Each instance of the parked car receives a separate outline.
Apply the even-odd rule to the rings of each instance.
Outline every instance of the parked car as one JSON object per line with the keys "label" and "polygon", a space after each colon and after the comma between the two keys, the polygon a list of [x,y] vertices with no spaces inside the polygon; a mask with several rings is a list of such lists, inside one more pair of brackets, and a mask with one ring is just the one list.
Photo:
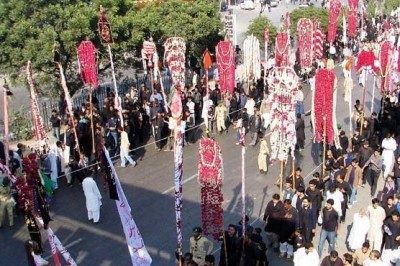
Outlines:
{"label": "parked car", "polygon": [[255,5],[253,1],[251,0],[245,0],[241,3],[240,4],[240,8],[246,10],[251,10],[255,9]]}

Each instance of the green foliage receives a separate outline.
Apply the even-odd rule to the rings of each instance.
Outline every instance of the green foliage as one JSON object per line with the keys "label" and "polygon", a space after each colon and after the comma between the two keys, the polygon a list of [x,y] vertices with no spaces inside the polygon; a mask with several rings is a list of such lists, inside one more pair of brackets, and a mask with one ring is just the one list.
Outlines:
{"label": "green foliage", "polygon": [[276,33],[277,35],[277,30],[276,28],[268,18],[262,17],[258,17],[254,19],[253,19],[247,30],[246,35],[247,36],[253,34],[260,42],[260,48],[265,48],[265,38],[264,36],[265,28],[269,28],[269,43],[270,45],[275,43]]}
{"label": "green foliage", "polygon": [[17,111],[13,111],[10,115],[9,123],[10,127],[10,131],[14,134],[15,138],[19,140],[24,139],[22,140],[27,140],[31,139],[34,135],[34,132],[32,128],[33,127],[32,122],[32,118],[31,116],[27,116],[23,106],[18,110]]}
{"label": "green foliage", "polygon": [[163,44],[168,37],[178,36],[186,39],[187,57],[193,57],[200,59],[206,47],[212,52],[218,42],[222,38],[219,34],[223,27],[221,22],[218,3],[204,0],[189,2],[174,0],[160,3],[150,4],[139,10],[135,15],[131,16],[130,22],[135,32],[132,37],[132,41],[139,45],[146,38],[152,36],[157,46],[159,54],[163,55]]}
{"label": "green foliage", "polygon": [[389,14],[390,14],[392,10],[394,10],[398,8],[399,6],[400,8],[400,1],[398,0],[385,0],[385,4],[386,12],[384,13]]}
{"label": "green foliage", "polygon": [[138,8],[134,1],[122,0],[32,0],[27,1],[13,0],[0,0],[0,73],[9,75],[15,79],[20,78],[22,82],[26,84],[25,69],[27,61],[31,60],[36,82],[45,94],[54,89],[58,91],[60,81],[58,70],[53,62],[53,45],[56,43],[66,75],[68,86],[72,93],[79,89],[82,85],[77,65],[76,48],[82,40],[90,39],[99,50],[100,75],[110,67],[107,48],[100,40],[97,23],[100,4],[106,9],[112,29],[113,42],[112,47],[116,69],[123,69],[128,62],[124,56],[128,54],[136,58],[140,56],[139,50],[144,39],[152,36],[157,43],[161,59],[163,54],[162,45],[166,38],[174,36],[184,37],[187,42],[188,55],[199,57],[207,46],[211,50],[220,38],[218,34],[222,27],[218,10],[218,4],[204,0],[189,2],[174,0],[147,5],[143,8]]}
{"label": "green foliage", "polygon": [[306,7],[308,8],[296,9],[290,13],[291,21],[291,25],[290,29],[293,36],[295,36],[297,31],[297,25],[298,21],[302,18],[307,18],[313,20],[314,18],[318,18],[320,20],[320,24],[323,30],[327,31],[329,17],[327,9],[322,8],[310,7]]}

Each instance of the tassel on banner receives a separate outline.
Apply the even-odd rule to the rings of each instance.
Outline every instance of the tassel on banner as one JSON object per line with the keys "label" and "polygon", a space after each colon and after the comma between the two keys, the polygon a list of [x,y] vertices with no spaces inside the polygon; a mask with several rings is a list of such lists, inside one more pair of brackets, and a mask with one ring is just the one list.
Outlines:
{"label": "tassel on banner", "polygon": [[121,185],[117,174],[108,152],[106,148],[104,148],[104,153],[115,179],[119,200],[115,200],[118,210],[119,214],[125,235],[132,263],[133,266],[148,266],[152,264],[152,260],[146,248],[138,228],[131,214],[131,209]]}

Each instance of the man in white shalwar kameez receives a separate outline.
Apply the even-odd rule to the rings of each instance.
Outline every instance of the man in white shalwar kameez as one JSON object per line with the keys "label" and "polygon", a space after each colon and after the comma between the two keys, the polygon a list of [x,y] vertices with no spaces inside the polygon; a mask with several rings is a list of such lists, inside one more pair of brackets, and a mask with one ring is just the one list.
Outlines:
{"label": "man in white shalwar kameez", "polygon": [[314,248],[312,243],[305,243],[304,247],[300,248],[294,253],[294,257],[293,262],[294,262],[294,266],[318,266],[319,264],[319,257],[318,253]]}
{"label": "man in white shalwar kameez", "polygon": [[371,246],[371,249],[376,250],[380,250],[383,238],[383,232],[382,230],[383,222],[386,217],[385,210],[380,206],[379,205],[379,201],[377,198],[373,198],[375,199],[372,199],[372,205],[367,207],[367,212],[369,217],[370,223],[370,227],[368,233],[368,240]]}
{"label": "man in white shalwar kameez", "polygon": [[384,140],[383,138],[382,144],[381,146],[383,150],[382,152],[382,156],[384,168],[384,174],[383,176],[386,180],[386,178],[392,170],[393,169],[394,161],[394,152],[397,148],[397,144],[393,137],[392,137],[390,133],[389,132]]}
{"label": "man in white shalwar kameez", "polygon": [[[88,213],[88,221],[93,220],[94,224],[99,222],[100,214],[100,207],[103,203],[101,201],[102,197],[96,183],[91,176],[86,176],[82,183],[82,186],[86,200],[86,206]],[[90,170],[88,174],[92,174]]]}
{"label": "man in white shalwar kameez", "polygon": [[362,208],[359,212],[354,214],[353,219],[353,224],[348,238],[347,241],[349,245],[350,249],[355,250],[360,249],[365,241],[367,233],[368,233],[370,226],[370,222],[368,216],[366,216],[366,211]]}

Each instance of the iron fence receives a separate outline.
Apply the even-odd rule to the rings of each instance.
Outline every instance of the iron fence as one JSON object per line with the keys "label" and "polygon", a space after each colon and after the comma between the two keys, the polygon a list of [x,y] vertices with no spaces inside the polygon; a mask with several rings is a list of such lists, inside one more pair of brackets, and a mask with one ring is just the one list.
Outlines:
{"label": "iron fence", "polygon": [[[139,89],[140,88],[140,84],[145,83],[147,87],[151,87],[150,75],[146,75],[143,73],[135,73],[130,77],[125,77],[117,86],[119,95],[124,95],[130,91],[131,86],[134,86]],[[58,111],[60,110],[59,99],[39,98],[39,104],[40,114],[43,120],[43,123],[47,131],[51,129],[51,124],[50,119],[52,110],[54,109]],[[98,89],[92,94],[98,99],[100,111],[102,109],[104,100],[107,95],[107,88],[113,88],[113,84],[111,82],[107,82],[100,85]],[[89,95],[89,90],[82,89],[76,92],[72,98],[74,107],[80,106],[85,103],[88,95]],[[161,79],[167,96],[172,85],[172,81],[168,72],[161,72]],[[22,140],[15,131],[15,129],[11,123],[10,126],[10,141],[14,142]],[[185,74],[185,81],[186,85],[190,85],[192,81],[192,72],[188,69]],[[27,107],[22,110],[24,117],[32,117],[31,107]],[[0,140],[4,140],[4,127],[2,122],[0,125]],[[30,120],[30,127],[33,131],[33,120]]]}

